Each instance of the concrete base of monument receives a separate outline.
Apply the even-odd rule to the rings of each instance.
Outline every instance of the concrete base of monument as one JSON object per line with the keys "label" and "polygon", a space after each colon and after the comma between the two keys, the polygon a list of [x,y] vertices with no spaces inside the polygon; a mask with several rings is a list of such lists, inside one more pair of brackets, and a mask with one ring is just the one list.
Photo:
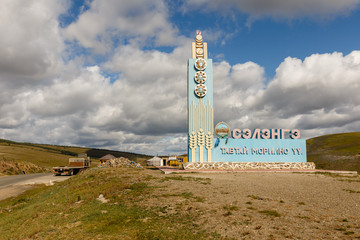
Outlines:
{"label": "concrete base of monument", "polygon": [[316,165],[312,162],[187,162],[182,165],[184,170],[212,169],[215,170],[265,170],[274,169],[279,170],[283,169],[292,170],[314,170]]}
{"label": "concrete base of monument", "polygon": [[[158,166],[157,168],[161,170],[163,173],[167,174],[180,173],[178,174],[185,173],[237,173],[235,172],[242,173],[260,173],[258,172],[265,173],[283,173],[281,172],[287,173],[291,172],[296,173],[328,173],[344,175],[357,175],[357,171],[353,171],[331,170],[318,169],[310,168],[312,169],[283,168],[256,168],[238,169],[240,168],[235,169],[227,168],[228,169],[222,168],[202,168],[192,169],[188,168],[184,169],[179,169],[178,167],[164,166]],[[187,165],[187,163],[184,164]]]}

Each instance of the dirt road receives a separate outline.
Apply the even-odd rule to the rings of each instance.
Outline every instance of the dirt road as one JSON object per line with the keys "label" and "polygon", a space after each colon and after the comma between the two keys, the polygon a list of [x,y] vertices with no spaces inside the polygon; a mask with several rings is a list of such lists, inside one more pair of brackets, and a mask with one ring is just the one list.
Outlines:
{"label": "dirt road", "polygon": [[55,182],[67,180],[70,176],[59,176],[55,177],[52,173],[42,173],[38,174],[28,174],[22,175],[4,176],[0,177],[0,201],[9,197],[15,196],[29,189],[36,184],[42,184],[51,185]]}

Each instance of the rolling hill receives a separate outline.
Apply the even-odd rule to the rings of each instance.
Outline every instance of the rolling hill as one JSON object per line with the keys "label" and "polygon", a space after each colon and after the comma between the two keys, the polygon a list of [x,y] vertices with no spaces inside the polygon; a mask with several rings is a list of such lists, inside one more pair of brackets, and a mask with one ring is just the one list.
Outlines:
{"label": "rolling hill", "polygon": [[350,133],[345,133],[326,135],[310,139],[307,140],[307,162],[313,162],[316,164],[316,168],[320,169],[337,170],[341,170],[358,171],[360,174],[360,132],[354,132]]}
{"label": "rolling hill", "polygon": [[28,173],[43,172],[50,171],[53,166],[63,166],[68,164],[68,159],[77,155],[86,153],[90,157],[95,160],[107,154],[111,154],[117,157],[125,157],[134,161],[143,162],[151,157],[141,154],[140,154],[110,150],[78,147],[66,146],[61,146],[44,144],[22,143],[0,139],[0,174],[20,174],[23,169]]}

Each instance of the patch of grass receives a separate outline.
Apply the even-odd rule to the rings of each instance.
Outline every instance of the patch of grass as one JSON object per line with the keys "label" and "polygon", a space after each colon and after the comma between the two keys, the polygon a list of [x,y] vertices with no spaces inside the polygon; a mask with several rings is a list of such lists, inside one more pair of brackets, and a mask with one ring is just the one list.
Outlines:
{"label": "patch of grass", "polygon": [[[151,176],[153,175],[146,175],[144,179],[145,181],[154,180],[152,179],[156,179],[158,178]],[[127,175],[127,177],[128,177],[128,176]]]}
{"label": "patch of grass", "polygon": [[252,207],[247,207],[247,209],[252,210],[258,210],[256,208]]}
{"label": "patch of grass", "polygon": [[199,178],[191,177],[175,176],[167,176],[158,181],[162,182],[169,181],[169,180],[180,181],[195,181],[205,185],[210,184],[211,179],[209,178]]}
{"label": "patch of grass", "polygon": [[263,211],[259,211],[259,213],[266,214],[264,215],[275,217],[279,217],[281,216],[277,211],[273,210],[261,210]]}
{"label": "patch of grass", "polygon": [[340,179],[337,181],[343,181],[351,183],[352,182],[360,182],[360,179]]}
{"label": "patch of grass", "polygon": [[222,209],[230,211],[235,211],[239,210],[239,207],[234,205],[226,205],[222,207],[224,208]]}
{"label": "patch of grass", "polygon": [[192,192],[182,192],[184,193],[176,194],[164,194],[160,196],[165,197],[182,197],[186,199],[193,199],[197,202],[205,202],[205,198],[196,196],[194,196]]}
{"label": "patch of grass", "polygon": [[248,197],[255,200],[264,200],[264,199],[258,196],[254,195],[249,195],[246,197]]}
{"label": "patch of grass", "polygon": [[160,180],[158,181],[162,182],[169,181],[169,180],[180,181],[191,181],[191,177],[175,176],[166,176]]}
{"label": "patch of grass", "polygon": [[233,214],[232,212],[228,211],[222,215],[225,216],[229,216]]}
{"label": "patch of grass", "polygon": [[250,219],[246,219],[242,221],[241,224],[250,225],[252,223]]}
{"label": "patch of grass", "polygon": [[193,178],[193,180],[198,182],[204,185],[208,185],[211,184],[211,178]]}
{"label": "patch of grass", "polygon": [[345,191],[351,193],[360,193],[360,191],[357,191],[349,189],[342,189]]}
{"label": "patch of grass", "polygon": [[190,199],[194,197],[192,192],[184,192],[178,195],[181,196],[187,199]]}
{"label": "patch of grass", "polygon": [[338,228],[337,228],[334,230],[341,231],[346,231],[346,228],[342,227]]}
{"label": "patch of grass", "polygon": [[139,183],[135,183],[129,186],[129,190],[130,189],[137,192],[141,192],[145,189],[150,187],[145,183],[141,182]]}

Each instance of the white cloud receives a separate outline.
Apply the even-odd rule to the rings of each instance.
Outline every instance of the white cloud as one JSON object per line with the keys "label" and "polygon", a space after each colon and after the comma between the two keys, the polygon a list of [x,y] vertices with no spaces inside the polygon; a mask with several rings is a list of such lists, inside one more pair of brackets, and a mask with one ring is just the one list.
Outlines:
{"label": "white cloud", "polygon": [[185,130],[186,109],[186,81],[184,81],[184,73],[186,73],[186,52],[182,51],[184,47],[177,48],[173,52],[168,54],[157,51],[143,51],[137,48],[130,46],[118,48],[113,58],[105,64],[105,67],[114,71],[118,71],[122,73],[121,78],[114,85],[112,89],[113,100],[111,101],[121,103],[121,110],[122,118],[118,119],[115,115],[115,120],[111,118],[108,119],[107,128],[127,130],[139,134],[150,134],[155,135],[173,132],[177,132]]}
{"label": "white cloud", "polygon": [[[360,64],[360,51],[355,51],[344,57],[341,53],[325,54],[315,54],[307,58],[303,61],[293,58],[287,58],[279,67],[276,71],[276,75],[274,79],[268,86],[266,90],[257,96],[258,100],[255,106],[258,109],[266,106],[273,110],[277,110],[283,116],[287,116],[295,114],[306,114],[319,109],[323,109],[328,111],[336,107],[360,104],[360,96],[357,94],[360,86],[359,82]],[[288,101],[288,99],[293,99],[293,101]]]}
{"label": "white cloud", "polygon": [[5,82],[9,86],[15,86],[31,84],[52,76],[56,73],[64,44],[59,34],[58,27],[57,16],[66,8],[57,1],[38,0],[20,1],[5,0],[1,2],[0,15],[0,30],[1,34],[0,43],[0,70],[1,74],[0,78],[0,82]]}
{"label": "white cloud", "polygon": [[114,40],[118,41],[121,45],[125,42],[131,41],[142,45],[146,43],[152,46],[154,42],[157,45],[173,46],[177,39],[177,29],[169,22],[167,8],[164,2],[161,0],[148,1],[144,0],[134,0],[130,1],[122,0],[95,0],[90,4],[90,9],[81,15],[77,21],[71,24],[66,28],[64,33],[67,38],[71,40],[77,40],[83,47],[92,49],[97,53],[104,53],[109,52],[114,45]]}
{"label": "white cloud", "polygon": [[54,116],[52,117],[74,114],[79,114],[83,112],[91,112],[95,109],[97,109],[103,100],[105,98],[110,86],[108,80],[103,77],[99,72],[99,68],[95,66],[90,68],[84,69],[83,73],[80,76],[69,79],[58,79],[50,86],[45,86],[32,93],[32,95],[28,103],[28,109],[34,114],[45,117]]}
{"label": "white cloud", "polygon": [[[333,133],[337,131],[356,131],[354,127],[359,125],[360,118],[359,111],[360,99],[359,95],[360,87],[360,51],[354,51],[345,57],[341,53],[323,54],[317,54],[307,57],[304,61],[294,58],[286,58],[277,69],[275,77],[265,87],[260,84],[261,75],[248,76],[247,80],[254,81],[253,85],[248,87],[255,89],[251,92],[247,92],[232,83],[233,92],[226,92],[229,106],[222,110],[222,116],[234,124],[241,124],[237,127],[272,128],[278,127],[289,128],[300,128],[304,130],[306,137],[327,133]],[[234,73],[229,70],[227,74],[227,82],[234,81]],[[242,102],[241,106],[237,108],[237,102]],[[248,75],[252,71],[246,71]],[[245,64],[239,67],[244,68]]]}
{"label": "white cloud", "polygon": [[31,89],[42,84],[51,84],[52,78],[57,75],[62,65],[61,56],[64,46],[63,41],[59,33],[58,28],[57,16],[66,9],[66,6],[58,1],[46,0],[39,0],[19,1],[5,0],[1,2],[0,15],[0,30],[1,34],[0,43],[0,87],[1,91],[0,100],[0,126],[8,130],[19,127],[27,121],[30,114],[26,108],[28,98],[31,93]]}
{"label": "white cloud", "polygon": [[232,121],[243,118],[245,114],[251,114],[251,110],[245,108],[247,103],[254,101],[253,97],[259,90],[263,89],[265,80],[263,68],[257,64],[252,62],[247,62],[243,64],[237,64],[233,66],[223,60],[222,62],[214,65],[214,95],[215,121]]}
{"label": "white cloud", "polygon": [[292,19],[307,16],[318,18],[327,18],[336,15],[340,15],[348,12],[358,7],[360,0],[344,0],[340,1],[336,0],[294,0],[290,1],[286,0],[225,0],[221,1],[215,0],[198,0],[196,1],[186,0],[184,6],[187,11],[197,9],[203,9],[221,11],[227,11],[237,9],[241,12],[248,14],[254,19],[268,16],[278,18]]}

